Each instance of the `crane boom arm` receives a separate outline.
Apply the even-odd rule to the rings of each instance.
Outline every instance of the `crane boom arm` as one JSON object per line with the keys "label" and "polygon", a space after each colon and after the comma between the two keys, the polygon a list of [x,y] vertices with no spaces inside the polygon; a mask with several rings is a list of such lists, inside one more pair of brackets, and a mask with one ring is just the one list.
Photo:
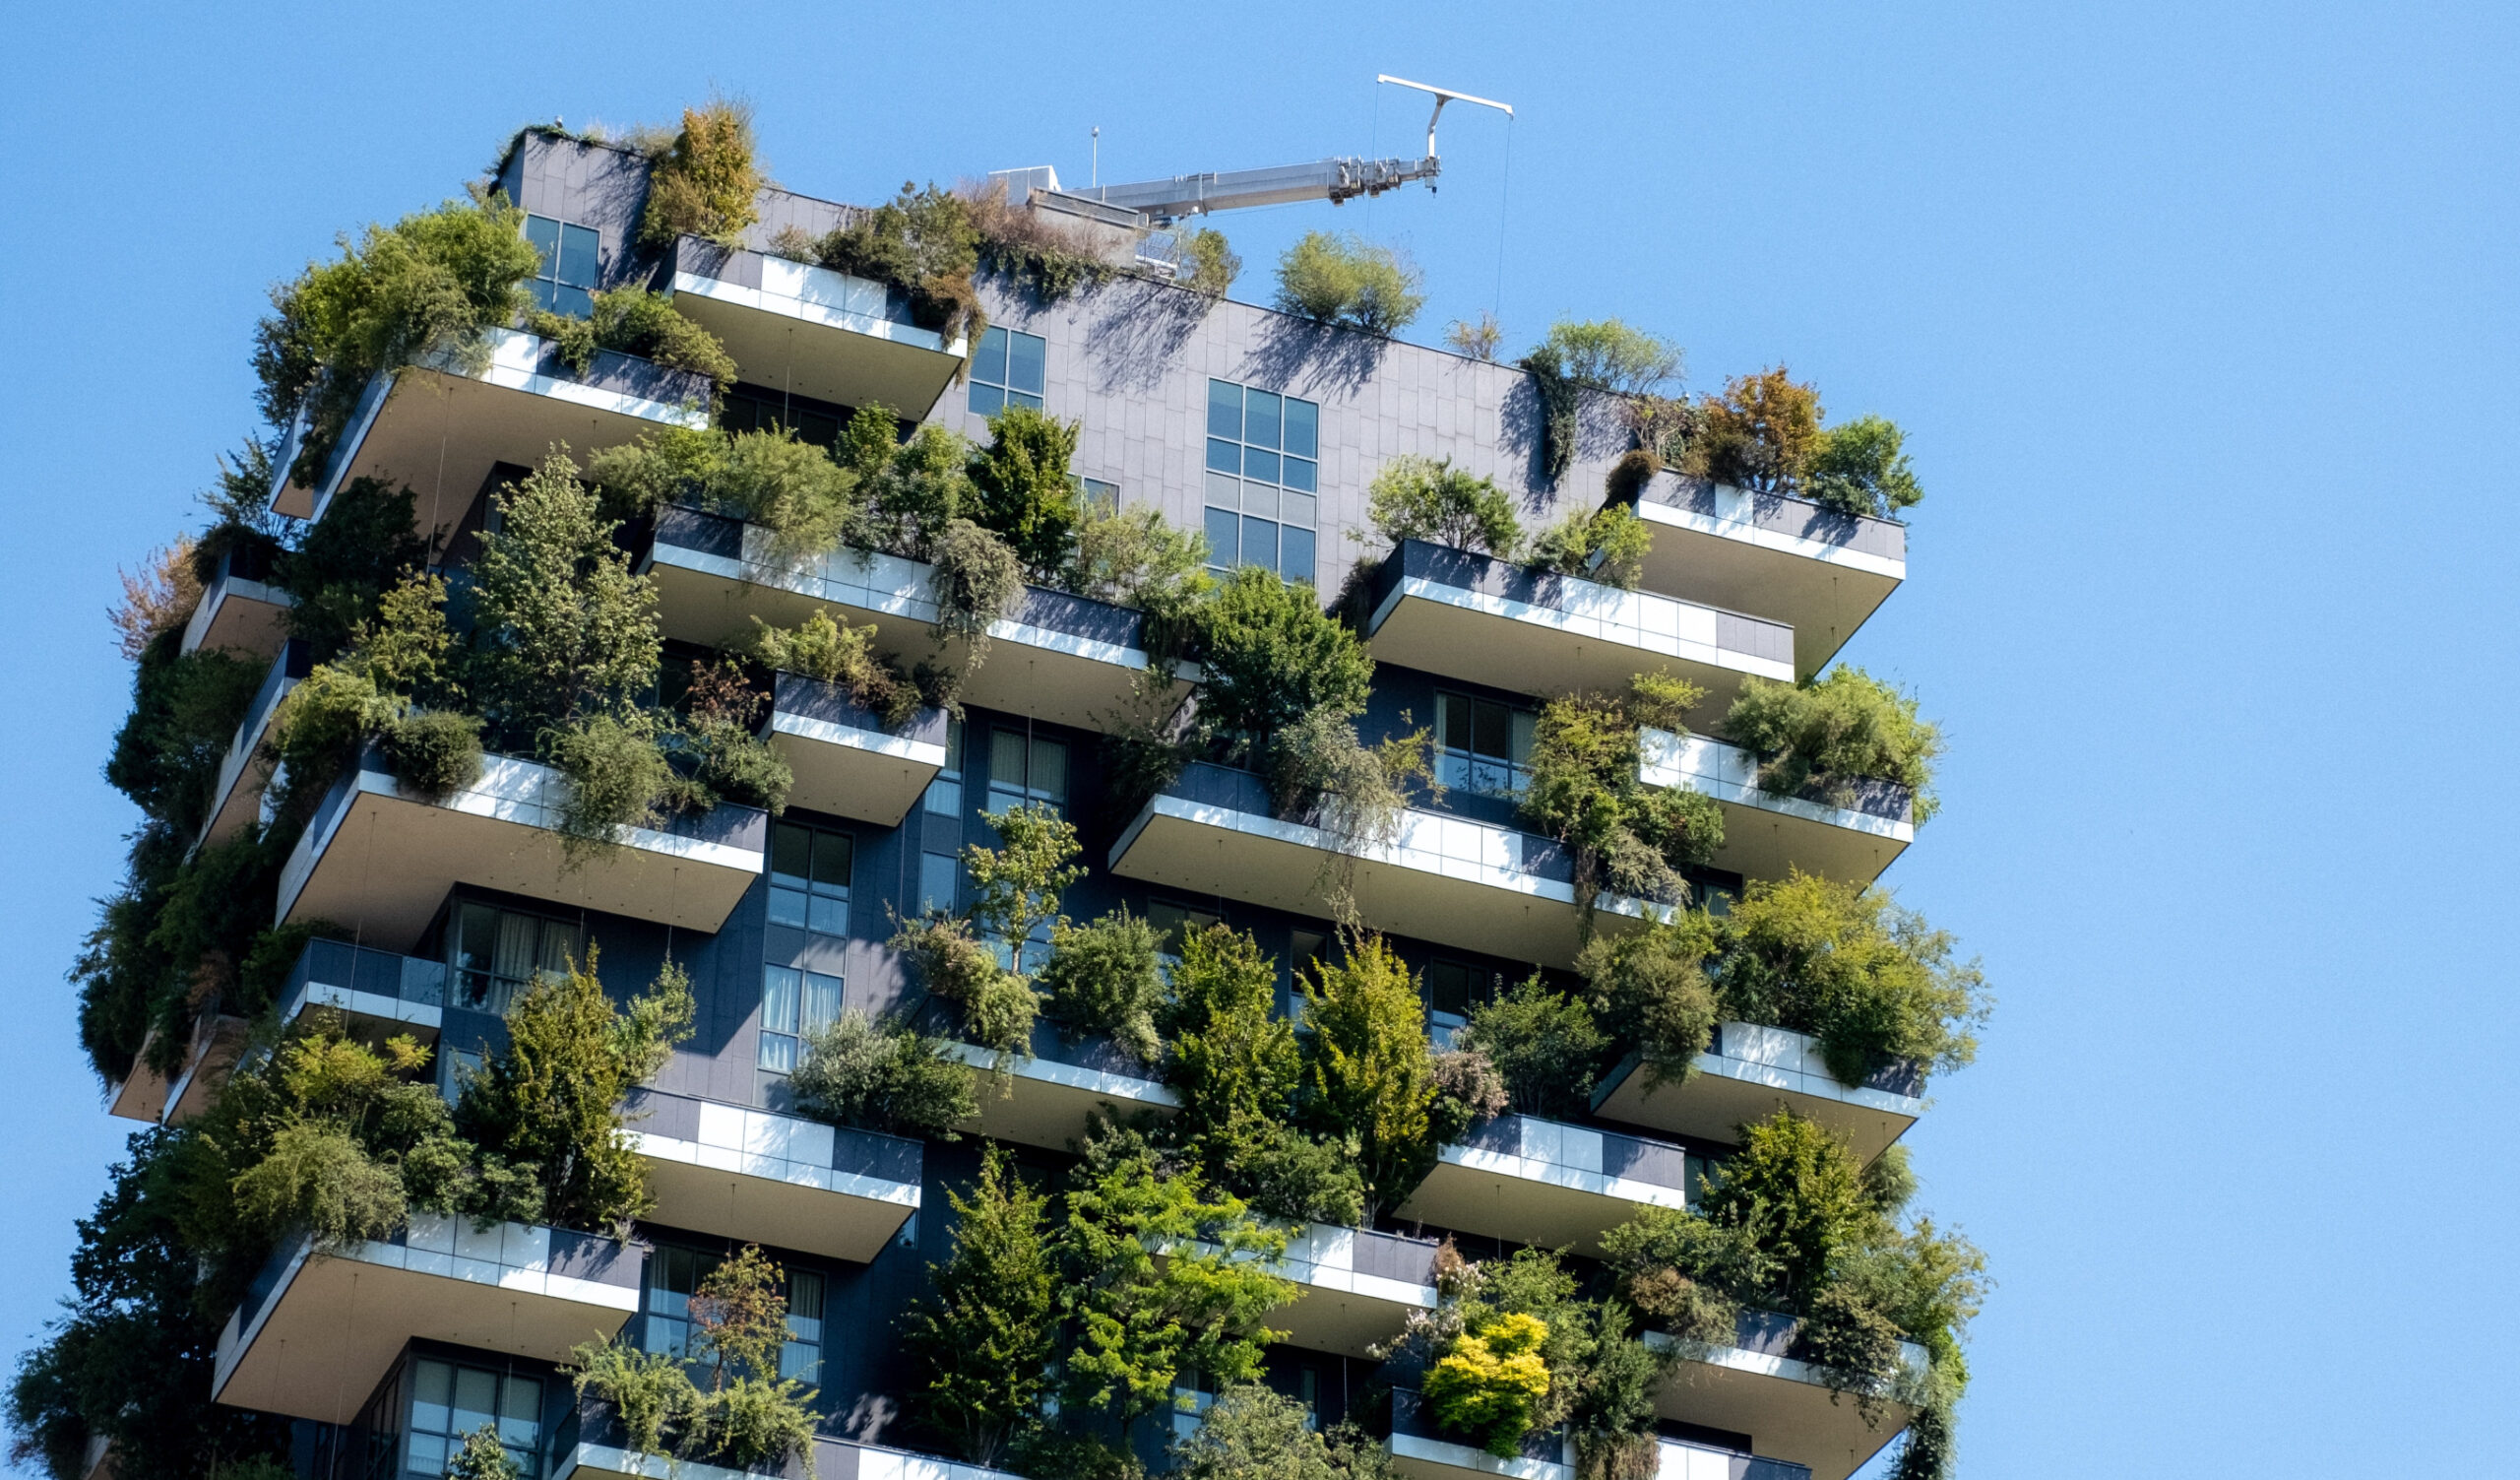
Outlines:
{"label": "crane boom arm", "polygon": [[[1420,160],[1337,158],[1298,164],[1232,171],[1193,173],[1153,180],[1070,190],[1033,186],[1034,195],[1050,197],[1042,203],[1056,207],[1072,202],[1134,214],[1160,224],[1212,212],[1326,199],[1335,203],[1396,189],[1408,183],[1436,178],[1441,162],[1430,155]],[[1075,213],[1102,217],[1104,212],[1089,210]]]}

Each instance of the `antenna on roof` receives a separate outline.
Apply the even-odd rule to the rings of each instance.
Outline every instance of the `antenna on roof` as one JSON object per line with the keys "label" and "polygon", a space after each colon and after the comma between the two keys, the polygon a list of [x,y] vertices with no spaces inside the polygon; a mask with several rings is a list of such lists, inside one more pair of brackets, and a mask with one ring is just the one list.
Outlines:
{"label": "antenna on roof", "polygon": [[1508,104],[1389,75],[1377,75],[1376,83],[1395,85],[1432,94],[1436,100],[1428,122],[1425,154],[1428,161],[1436,160],[1436,126],[1446,103],[1453,100],[1498,109],[1511,118],[1515,110]]}

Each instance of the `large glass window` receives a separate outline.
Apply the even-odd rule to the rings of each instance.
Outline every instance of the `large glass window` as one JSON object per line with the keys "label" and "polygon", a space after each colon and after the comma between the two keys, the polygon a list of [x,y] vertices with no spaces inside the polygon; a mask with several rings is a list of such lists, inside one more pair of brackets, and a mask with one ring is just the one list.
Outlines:
{"label": "large glass window", "polygon": [[833,936],[848,934],[853,840],[847,834],[783,822],[773,826],[769,917],[771,924],[802,928]]}
{"label": "large glass window", "polygon": [[[645,1350],[690,1360],[706,1356],[694,1350],[690,1303],[700,1284],[724,1262],[724,1255],[662,1244],[648,1259],[648,1285],[643,1343]],[[789,1268],[787,1272],[788,1326],[789,1337],[780,1352],[781,1377],[798,1379],[811,1387],[821,1383],[825,1282],[821,1272]]]}
{"label": "large glass window", "polygon": [[493,1427],[510,1460],[528,1480],[539,1474],[542,1383],[536,1378],[423,1357],[413,1362],[410,1421],[404,1448],[404,1474],[435,1480],[446,1475],[468,1437],[485,1427]]}
{"label": "large glass window", "polygon": [[449,964],[456,1006],[504,1016],[518,992],[537,976],[564,974],[581,953],[578,929],[573,923],[465,900],[452,911],[449,933]]}
{"label": "large glass window", "polygon": [[1160,953],[1171,960],[1178,960],[1183,939],[1188,933],[1207,929],[1222,923],[1218,914],[1189,906],[1160,900],[1150,902],[1147,912],[1149,926],[1158,937]]}
{"label": "large glass window", "polygon": [[536,306],[567,316],[584,317],[592,313],[591,295],[598,282],[600,235],[595,228],[529,214],[526,220],[526,236],[539,254],[537,272],[530,287]]}
{"label": "large glass window", "polygon": [[840,977],[780,965],[765,965],[758,1062],[760,1068],[777,1073],[791,1073],[798,1062],[802,1040],[841,1015],[846,982]]}
{"label": "large glass window", "polygon": [[1222,380],[1209,381],[1205,525],[1213,568],[1226,572],[1240,565],[1262,565],[1292,581],[1315,582],[1318,475],[1318,404]]}
{"label": "large glass window", "polygon": [[1032,736],[1016,730],[996,730],[991,733],[989,791],[985,808],[992,815],[1029,803],[1045,803],[1063,813],[1068,795],[1067,747],[1063,741]]}
{"label": "large glass window", "polygon": [[924,809],[927,813],[952,817],[962,811],[962,763],[964,729],[962,721],[949,721],[945,763],[924,794]]}
{"label": "large glass window", "polygon": [[1528,785],[1530,757],[1537,714],[1496,701],[1448,692],[1437,693],[1437,780],[1441,785],[1486,795],[1519,796]]}
{"label": "large glass window", "polygon": [[1046,347],[1043,338],[993,326],[985,331],[970,364],[969,410],[976,415],[993,416],[1010,404],[1042,410],[1045,379]]}

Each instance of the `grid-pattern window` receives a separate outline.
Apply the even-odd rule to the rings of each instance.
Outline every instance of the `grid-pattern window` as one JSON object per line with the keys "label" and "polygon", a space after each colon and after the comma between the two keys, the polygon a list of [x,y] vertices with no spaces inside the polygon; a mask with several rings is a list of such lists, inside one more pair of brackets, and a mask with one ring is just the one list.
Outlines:
{"label": "grid-pattern window", "polygon": [[964,731],[962,721],[948,722],[945,763],[924,793],[924,809],[928,814],[953,817],[962,811],[962,761]]}
{"label": "grid-pattern window", "polygon": [[854,842],[850,835],[782,822],[773,827],[769,918],[771,924],[802,928],[824,934],[845,935],[849,932],[850,888]]}
{"label": "grid-pattern window", "polygon": [[1090,478],[1078,477],[1074,479],[1082,503],[1089,509],[1106,516],[1116,514],[1119,509],[1119,488],[1115,483]]}
{"label": "grid-pattern window", "polygon": [[960,864],[957,857],[952,853],[922,852],[920,856],[919,890],[917,908],[921,915],[955,912],[959,903]]}
{"label": "grid-pattern window", "polygon": [[792,1073],[799,1060],[801,1041],[840,1016],[846,984],[842,978],[788,966],[765,965],[758,1055],[759,1068],[777,1073]]}
{"label": "grid-pattern window", "polygon": [[1496,701],[1448,692],[1437,693],[1437,781],[1443,786],[1485,795],[1520,796],[1528,784],[1530,757],[1537,716],[1534,712]]}
{"label": "grid-pattern window", "polygon": [[[648,1260],[648,1285],[643,1343],[645,1350],[690,1360],[707,1356],[693,1350],[694,1326],[690,1317],[690,1301],[700,1285],[724,1260],[723,1255],[661,1244]],[[781,1377],[797,1379],[814,1387],[821,1380],[825,1287],[821,1272],[791,1268],[787,1271],[788,1339],[780,1355]]]}
{"label": "grid-pattern window", "polygon": [[1262,565],[1292,581],[1314,582],[1318,505],[1318,404],[1213,378],[1209,383],[1205,494],[1205,524],[1212,567],[1225,572],[1241,565]]}
{"label": "grid-pattern window", "polygon": [[1460,962],[1438,960],[1428,964],[1423,973],[1429,1008],[1439,1018],[1448,1018],[1457,1023],[1466,1019],[1471,1007],[1492,996],[1493,974]]}
{"label": "grid-pattern window", "polygon": [[404,1447],[404,1474],[435,1480],[447,1475],[467,1437],[486,1426],[493,1427],[511,1462],[527,1480],[539,1474],[542,1383],[536,1378],[423,1357],[413,1363],[411,1418]]}
{"label": "grid-pattern window", "polygon": [[1222,923],[1216,913],[1166,901],[1151,901],[1147,911],[1147,922],[1158,938],[1160,953],[1170,960],[1178,960],[1184,937],[1192,932],[1202,931]]}
{"label": "grid-pattern window", "polygon": [[1045,341],[1040,337],[992,326],[985,331],[970,364],[969,410],[976,415],[993,416],[1011,404],[1042,410],[1046,354]]}
{"label": "grid-pattern window", "polygon": [[526,235],[540,257],[531,289],[536,306],[567,316],[582,317],[592,314],[591,296],[598,280],[600,234],[594,228],[530,214],[526,220]]}
{"label": "grid-pattern window", "polygon": [[564,974],[572,961],[581,958],[578,929],[573,923],[465,900],[453,909],[447,938],[455,1005],[504,1016],[518,992],[537,976]]}
{"label": "grid-pattern window", "polygon": [[1064,741],[1030,736],[1021,731],[1001,730],[991,732],[989,791],[984,809],[992,815],[1029,803],[1044,803],[1063,813],[1068,797],[1068,753]]}
{"label": "grid-pattern window", "polygon": [[838,405],[785,393],[738,385],[721,394],[716,424],[727,432],[772,431],[784,426],[794,433],[797,440],[828,449],[835,446],[851,412]]}

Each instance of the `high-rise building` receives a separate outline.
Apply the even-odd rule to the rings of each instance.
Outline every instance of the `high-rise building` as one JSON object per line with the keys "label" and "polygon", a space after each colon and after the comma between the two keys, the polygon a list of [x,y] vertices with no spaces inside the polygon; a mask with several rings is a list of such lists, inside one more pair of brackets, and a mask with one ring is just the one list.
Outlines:
{"label": "high-rise building", "polygon": [[[21,1429],[63,1475],[231,1472],[263,1455],[312,1480],[661,1474],[720,1480],[751,1468],[847,1480],[1163,1470],[1225,1400],[1262,1428],[1293,1411],[1338,1461],[1418,1477],[1843,1480],[1912,1429],[1908,1472],[1938,1473],[1977,1277],[1968,1246],[1900,1221],[1927,1074],[1969,1056],[1976,974],[1873,886],[1913,838],[1933,739],[1904,695],[1831,664],[1905,576],[1906,467],[1887,422],[1829,429],[1783,372],[1696,402],[1669,398],[1660,343],[1615,324],[1572,326],[1523,365],[1419,346],[1336,321],[1406,276],[1336,239],[1319,318],[1238,300],[1219,236],[1137,225],[1023,174],[991,195],[845,207],[760,182],[739,121],[704,111],[655,148],[525,130],[478,197],[374,235],[282,293],[260,349],[274,443],[239,462],[220,520],[130,620],[140,695],[112,775],[152,815],[81,977],[84,1032],[118,1115],[160,1124],[121,1182],[121,1249],[158,1286],[92,1292],[19,1383]],[[72,1338],[118,1313],[158,1323],[120,1370]],[[578,1373],[599,1343],[668,1357],[630,1387]],[[956,1199],[1010,1236],[977,1259]],[[785,1327],[744,1356],[744,1302]]]}

